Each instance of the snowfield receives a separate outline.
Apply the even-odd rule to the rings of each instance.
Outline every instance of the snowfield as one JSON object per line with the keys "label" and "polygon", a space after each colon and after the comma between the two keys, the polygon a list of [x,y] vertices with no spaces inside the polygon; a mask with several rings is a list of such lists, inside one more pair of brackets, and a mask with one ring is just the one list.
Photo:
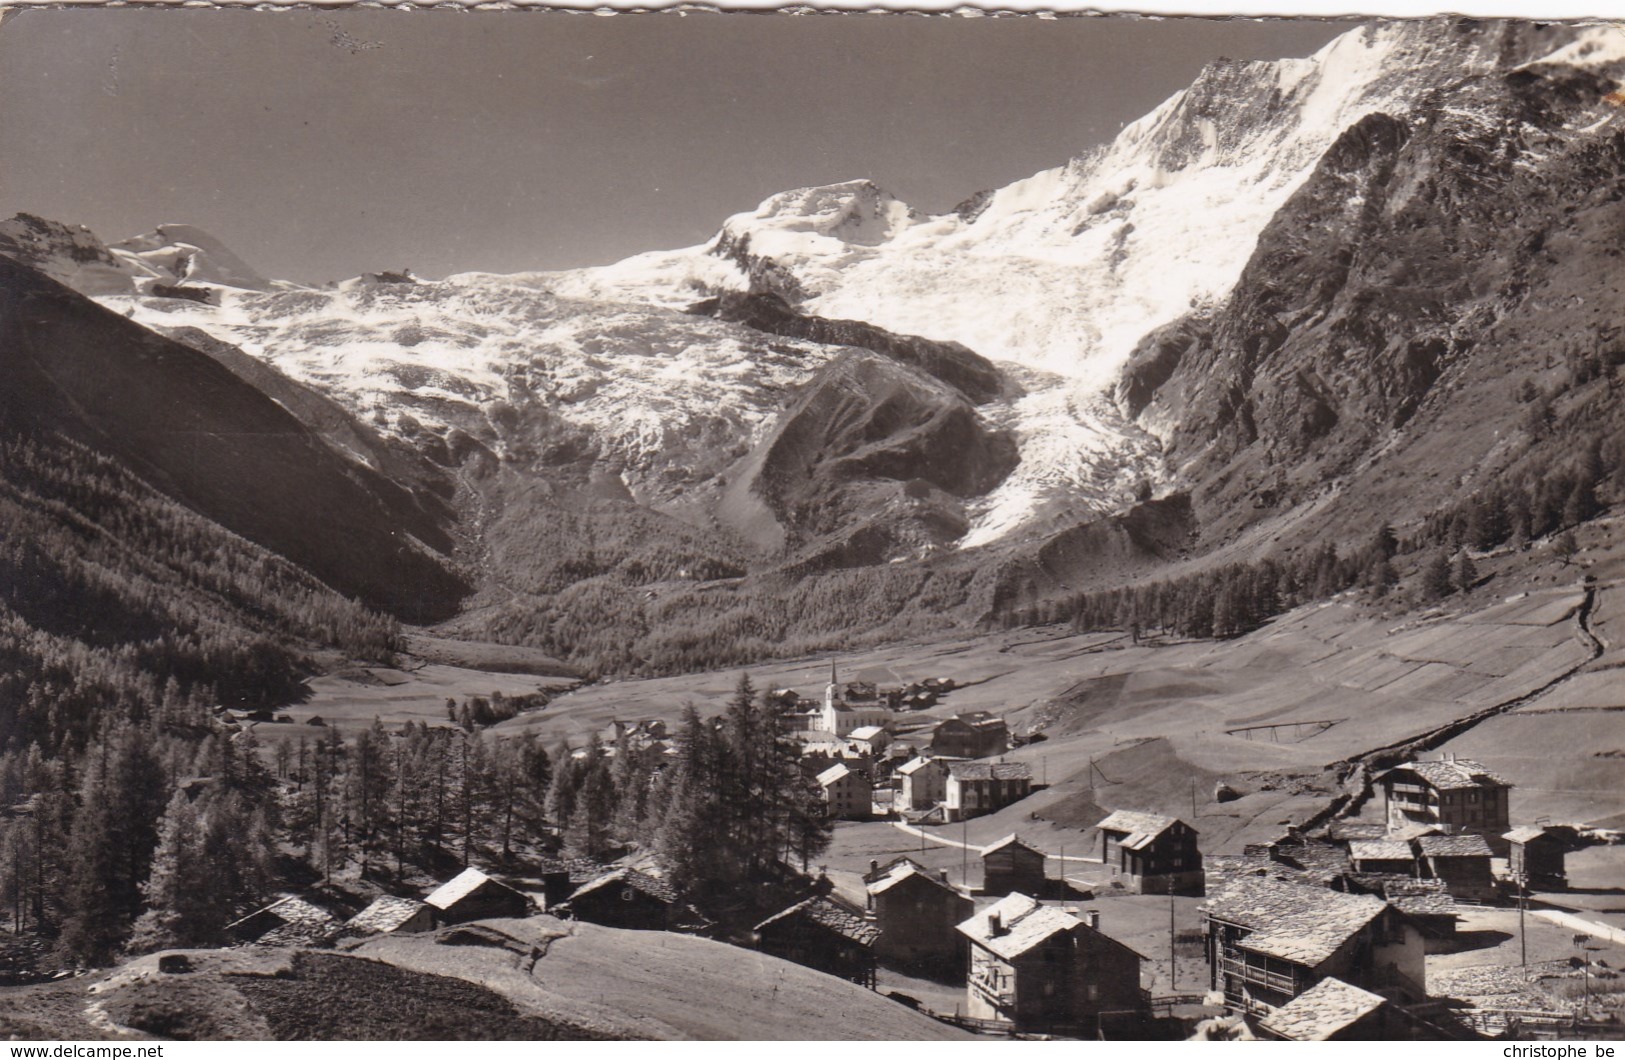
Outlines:
{"label": "snowfield", "polygon": [[[469,272],[435,283],[397,285],[351,281],[336,290],[294,290],[264,280],[205,233],[175,224],[110,248],[146,292],[154,281],[210,286],[221,293],[218,307],[98,290],[103,303],[151,325],[193,325],[331,393],[390,431],[481,429],[499,405],[534,408],[596,434],[635,471],[665,447],[706,434],[705,423],[722,419],[754,440],[832,350],[674,312],[716,292],[774,289],[806,312],[964,345],[1001,365],[1018,386],[980,412],[1019,439],[1021,465],[995,492],[975,503],[963,546],[986,545],[1060,515],[1081,518],[1119,508],[1160,464],[1156,439],[1118,413],[1112,391],[1137,343],[1154,329],[1225,298],[1239,279],[1263,229],[1346,129],[1373,112],[1404,116],[1434,85],[1503,67],[1499,36],[1450,34],[1427,22],[1394,22],[1353,29],[1308,58],[1214,62],[1195,81],[1097,150],[971,200],[956,212],[928,217],[866,179],[787,191],[727,220],[707,245],[645,253],[603,267],[510,275]],[[1599,26],[1580,30],[1537,62],[1595,65],[1625,56],[1625,33]]]}
{"label": "snowfield", "polygon": [[545,415],[592,434],[634,474],[714,420],[753,440],[768,428],[787,392],[836,352],[834,348],[756,333],[735,326],[655,307],[577,301],[524,285],[378,284],[351,281],[336,289],[260,293],[220,289],[221,306],[143,296],[103,296],[102,304],[154,328],[196,327],[331,395],[385,429],[408,436],[421,426],[442,434],[460,428],[501,450],[505,433],[493,424],[507,415]]}

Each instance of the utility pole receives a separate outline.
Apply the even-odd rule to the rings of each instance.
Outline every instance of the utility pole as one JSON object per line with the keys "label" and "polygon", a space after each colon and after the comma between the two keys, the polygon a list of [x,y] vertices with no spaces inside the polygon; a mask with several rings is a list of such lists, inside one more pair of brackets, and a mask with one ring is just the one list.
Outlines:
{"label": "utility pole", "polygon": [[1583,964],[1584,984],[1584,1003],[1582,1011],[1588,1011],[1590,1006],[1589,971],[1590,960],[1585,944],[1590,940],[1590,936],[1586,934],[1574,934],[1573,939],[1574,945],[1580,949]]}
{"label": "utility pole", "polygon": [[968,875],[968,853],[969,849],[968,838],[968,814],[962,806],[962,881],[968,893],[970,889]]}
{"label": "utility pole", "polygon": [[1192,825],[1194,826],[1195,820],[1197,816],[1197,786],[1194,777],[1191,782],[1191,807]]}
{"label": "utility pole", "polygon": [[1174,899],[1175,885],[1175,877],[1169,873],[1167,886],[1169,902],[1169,921],[1170,927],[1169,944],[1170,966],[1169,970],[1170,978],[1169,990],[1170,994],[1177,993],[1177,985],[1176,934],[1176,907]]}
{"label": "utility pole", "polygon": [[1526,875],[1523,871],[1517,875],[1517,881],[1519,885],[1519,923],[1520,957],[1521,965],[1527,969],[1527,953],[1525,923],[1526,897]]}

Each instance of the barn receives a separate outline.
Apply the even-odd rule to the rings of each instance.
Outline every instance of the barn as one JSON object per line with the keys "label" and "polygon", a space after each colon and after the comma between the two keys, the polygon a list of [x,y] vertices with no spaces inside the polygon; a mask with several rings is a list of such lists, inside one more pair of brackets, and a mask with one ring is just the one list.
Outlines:
{"label": "barn", "polygon": [[1014,833],[983,849],[982,853],[983,869],[982,894],[1004,896],[1016,891],[1031,895],[1042,895],[1046,889],[1046,854],[1021,841]]}
{"label": "barn", "polygon": [[425,902],[434,909],[436,921],[443,923],[459,923],[478,919],[507,917],[516,918],[531,915],[531,901],[527,896],[471,866],[426,897]]}
{"label": "barn", "polygon": [[881,936],[881,930],[858,910],[833,897],[817,896],[795,904],[757,925],[754,931],[758,946],[764,952],[872,988],[876,977],[876,944]]}
{"label": "barn", "polygon": [[1101,860],[1115,875],[1127,877],[1131,889],[1140,894],[1174,893],[1201,894],[1204,882],[1201,854],[1198,847],[1196,830],[1178,819],[1150,813],[1117,810],[1099,822]]}
{"label": "barn", "polygon": [[344,931],[346,935],[361,936],[394,933],[413,933],[431,930],[434,925],[434,909],[426,903],[415,899],[385,895],[379,897],[344,924]]}
{"label": "barn", "polygon": [[666,930],[670,928],[679,897],[675,889],[669,882],[631,868],[621,868],[603,875],[583,885],[570,896],[566,907],[571,918],[614,927],[645,930]]}

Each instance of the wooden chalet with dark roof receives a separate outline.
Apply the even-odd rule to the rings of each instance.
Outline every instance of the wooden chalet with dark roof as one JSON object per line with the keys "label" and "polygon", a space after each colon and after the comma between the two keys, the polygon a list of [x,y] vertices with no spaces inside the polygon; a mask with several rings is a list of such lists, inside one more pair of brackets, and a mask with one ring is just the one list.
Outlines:
{"label": "wooden chalet with dark roof", "polygon": [[1491,869],[1491,850],[1485,838],[1476,834],[1457,835],[1427,835],[1415,840],[1418,857],[1427,867],[1428,875],[1441,881],[1452,897],[1460,901],[1487,902],[1496,898],[1497,892]]}
{"label": "wooden chalet with dark roof", "polygon": [[1505,833],[1509,831],[1510,794],[1513,785],[1476,761],[1451,757],[1435,761],[1411,761],[1383,772],[1375,778],[1383,788],[1385,816],[1391,833],[1412,826],[1434,826],[1449,834],[1482,834],[1497,857],[1508,854]]}
{"label": "wooden chalet with dark roof", "polygon": [[1535,825],[1519,827],[1502,836],[1509,846],[1509,877],[1516,882],[1521,879],[1526,887],[1549,890],[1559,890],[1567,888],[1566,865],[1567,842],[1545,827]]}
{"label": "wooden chalet with dark roof", "polygon": [[563,909],[571,918],[613,927],[646,930],[670,930],[679,908],[679,896],[675,888],[666,881],[632,868],[622,868],[604,874],[582,885],[569,898]]}
{"label": "wooden chalet with dark roof", "polygon": [[1102,1013],[1138,1013],[1148,1008],[1148,996],[1140,984],[1143,956],[1072,913],[1017,892],[961,923],[957,928],[971,946],[967,986],[967,1016],[1009,1023],[1017,1030],[1096,1034]]}
{"label": "wooden chalet with dark roof", "polygon": [[1204,886],[1203,864],[1196,830],[1177,818],[1119,809],[1098,823],[1101,861],[1132,891],[1143,894],[1201,894]]}
{"label": "wooden chalet with dark roof", "polygon": [[876,946],[882,935],[881,929],[859,910],[832,896],[816,896],[797,903],[756,925],[753,933],[758,947],[762,952],[874,989],[877,960]]}
{"label": "wooden chalet with dark roof", "polygon": [[903,963],[952,961],[957,965],[963,953],[963,942],[955,927],[975,910],[973,900],[948,883],[946,870],[933,871],[904,856],[882,867],[872,862],[870,872],[864,876],[868,909],[881,933],[875,946],[878,956]]}
{"label": "wooden chalet with dark roof", "polygon": [[1002,754],[1010,749],[1010,736],[1008,726],[1004,719],[985,711],[976,711],[956,715],[939,723],[933,731],[930,748],[934,755],[968,758],[983,758]]}
{"label": "wooden chalet with dark roof", "polygon": [[1003,896],[1017,891],[1032,895],[1042,895],[1047,887],[1045,867],[1047,858],[1043,852],[1022,841],[1013,833],[982,849],[983,879],[981,894]]}
{"label": "wooden chalet with dark roof", "polygon": [[1237,880],[1203,904],[1211,989],[1223,991],[1228,1008],[1250,1014],[1278,1009],[1323,980],[1332,976],[1361,988],[1410,1003],[1426,1000],[1424,942],[1419,928],[1391,904],[1375,896],[1350,894],[1312,886],[1251,877]]}
{"label": "wooden chalet with dark roof", "polygon": [[286,895],[276,901],[226,926],[225,931],[229,937],[242,942],[253,942],[263,945],[304,946],[329,944],[342,930],[343,923],[326,910],[298,896]]}

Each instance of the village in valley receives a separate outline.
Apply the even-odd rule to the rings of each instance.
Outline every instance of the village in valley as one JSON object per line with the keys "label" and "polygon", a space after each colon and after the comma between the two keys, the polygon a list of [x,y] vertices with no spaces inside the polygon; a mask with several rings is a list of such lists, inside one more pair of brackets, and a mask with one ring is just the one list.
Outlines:
{"label": "village in valley", "polygon": [[[769,955],[859,987],[942,1024],[980,1035],[1103,1039],[1314,1040],[1620,1037],[1625,930],[1587,917],[1584,896],[1618,892],[1572,882],[1566,860],[1619,837],[1524,815],[1516,789],[1493,765],[1448,753],[1404,755],[1369,775],[1361,806],[1342,800],[1304,826],[1220,854],[1201,833],[1198,816],[1241,796],[1222,783],[1180,805],[1097,806],[1088,826],[1063,828],[1021,809],[1048,788],[1044,733],[1015,731],[996,711],[955,709],[956,679],[944,676],[891,685],[842,677],[833,663],[823,690],[775,687],[757,694],[746,677],[725,714],[703,721],[691,703],[684,722],[617,718],[553,765],[628,776],[633,757],[650,792],[687,770],[704,736],[771,719],[766,741],[806,802],[800,851],[789,832],[749,872],[731,878],[682,866],[665,836],[628,844],[605,826],[602,839],[583,846],[582,801],[523,854],[478,859],[414,895],[396,884],[360,909],[366,878],[290,893],[226,927],[235,946],[333,947],[364,953],[388,937],[520,950],[513,924],[579,925],[704,937]],[[763,815],[739,809],[738,829],[770,828],[770,795],[746,787],[729,790],[763,799]],[[694,838],[693,860],[706,863],[714,851]],[[1091,759],[1088,791],[1105,772]]]}
{"label": "village in valley", "polygon": [[[724,10],[418,12],[164,12],[89,3],[0,10],[6,154],[0,252],[0,1039],[36,1041],[1625,1041],[1625,226],[1625,36],[1612,21],[1437,18],[817,18]],[[175,85],[207,85],[211,104],[176,122]]]}

